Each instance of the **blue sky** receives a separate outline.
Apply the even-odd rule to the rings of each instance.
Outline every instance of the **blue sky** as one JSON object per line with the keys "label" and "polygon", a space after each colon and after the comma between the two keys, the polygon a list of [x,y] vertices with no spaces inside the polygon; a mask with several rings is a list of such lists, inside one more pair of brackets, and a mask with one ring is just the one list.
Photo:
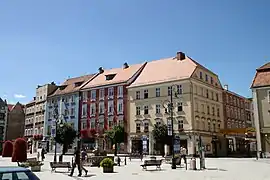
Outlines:
{"label": "blue sky", "polygon": [[229,89],[245,96],[251,96],[249,88],[255,73],[255,69],[270,60],[270,26],[269,22],[270,14],[270,0],[228,0],[224,1],[218,0],[106,0],[54,0],[38,1],[34,0],[18,1],[0,1],[0,74],[1,80],[0,97],[8,99],[11,103],[16,101],[27,102],[35,95],[35,89],[38,84],[43,84],[53,81],[60,83],[70,76],[78,76],[90,73],[97,72],[98,67],[112,68],[121,66],[125,61],[130,64],[174,56],[177,51],[182,51],[219,75],[222,84],[229,84]]}

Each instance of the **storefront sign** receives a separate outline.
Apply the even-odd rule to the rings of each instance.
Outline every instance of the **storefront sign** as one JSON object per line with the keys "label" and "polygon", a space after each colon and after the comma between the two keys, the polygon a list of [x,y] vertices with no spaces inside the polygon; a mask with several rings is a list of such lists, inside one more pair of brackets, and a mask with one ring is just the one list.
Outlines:
{"label": "storefront sign", "polygon": [[177,155],[178,154],[180,153],[180,137],[179,136],[175,136],[174,141],[174,151]]}
{"label": "storefront sign", "polygon": [[171,119],[168,119],[167,121],[168,135],[168,136],[172,136],[172,129],[173,131],[172,127],[172,123]]}

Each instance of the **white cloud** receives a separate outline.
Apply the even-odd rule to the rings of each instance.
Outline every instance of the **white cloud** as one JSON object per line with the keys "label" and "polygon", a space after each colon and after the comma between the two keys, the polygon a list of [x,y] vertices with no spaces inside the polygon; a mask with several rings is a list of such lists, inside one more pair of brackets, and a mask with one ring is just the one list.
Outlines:
{"label": "white cloud", "polygon": [[17,98],[22,99],[20,98],[24,98],[27,97],[21,94],[14,94],[14,97]]}
{"label": "white cloud", "polygon": [[5,98],[8,96],[5,94],[2,96]]}

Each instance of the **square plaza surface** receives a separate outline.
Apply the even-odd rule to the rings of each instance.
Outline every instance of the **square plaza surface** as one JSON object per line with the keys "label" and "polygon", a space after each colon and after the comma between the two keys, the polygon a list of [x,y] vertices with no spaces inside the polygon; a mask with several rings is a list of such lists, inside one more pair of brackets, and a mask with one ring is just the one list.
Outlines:
{"label": "square plaza surface", "polygon": [[[123,179],[132,180],[134,179],[147,180],[151,179],[156,180],[165,180],[169,178],[172,180],[238,180],[270,180],[270,159],[257,160],[253,159],[222,158],[206,158],[206,170],[201,171],[185,170],[185,168],[177,168],[176,170],[172,170],[169,164],[163,163],[161,167],[163,169],[160,171],[156,171],[154,167],[149,167],[147,171],[143,171],[141,167],[140,168],[141,161],[136,159],[131,161],[127,160],[127,165],[125,166],[123,165],[119,167],[117,165],[114,170],[116,172],[111,174],[106,174],[102,173],[102,168],[92,167],[86,167],[89,171],[87,177],[77,177],[78,173],[77,169],[76,169],[73,177],[69,177],[66,169],[59,169],[57,173],[52,173],[49,164],[49,162],[53,160],[53,155],[48,154],[42,167],[42,172],[34,173],[43,180],[54,179],[60,180],[77,179],[77,180],[90,179],[107,180],[108,178],[111,180],[119,180]],[[15,165],[17,163],[12,163],[9,158],[4,158],[0,157],[0,166]],[[71,161],[72,156],[65,156],[63,161]],[[199,162],[197,159],[197,167],[199,167]],[[29,157],[34,157],[34,155],[29,155]]]}

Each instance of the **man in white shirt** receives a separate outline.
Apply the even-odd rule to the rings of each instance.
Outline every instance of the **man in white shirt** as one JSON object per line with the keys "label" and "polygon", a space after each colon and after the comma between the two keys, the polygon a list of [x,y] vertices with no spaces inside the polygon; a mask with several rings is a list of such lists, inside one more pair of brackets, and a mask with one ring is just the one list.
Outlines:
{"label": "man in white shirt", "polygon": [[187,149],[186,148],[182,146],[180,149],[180,154],[181,152],[180,159],[180,166],[181,164],[182,157],[184,160],[185,165],[187,163],[186,160]]}

